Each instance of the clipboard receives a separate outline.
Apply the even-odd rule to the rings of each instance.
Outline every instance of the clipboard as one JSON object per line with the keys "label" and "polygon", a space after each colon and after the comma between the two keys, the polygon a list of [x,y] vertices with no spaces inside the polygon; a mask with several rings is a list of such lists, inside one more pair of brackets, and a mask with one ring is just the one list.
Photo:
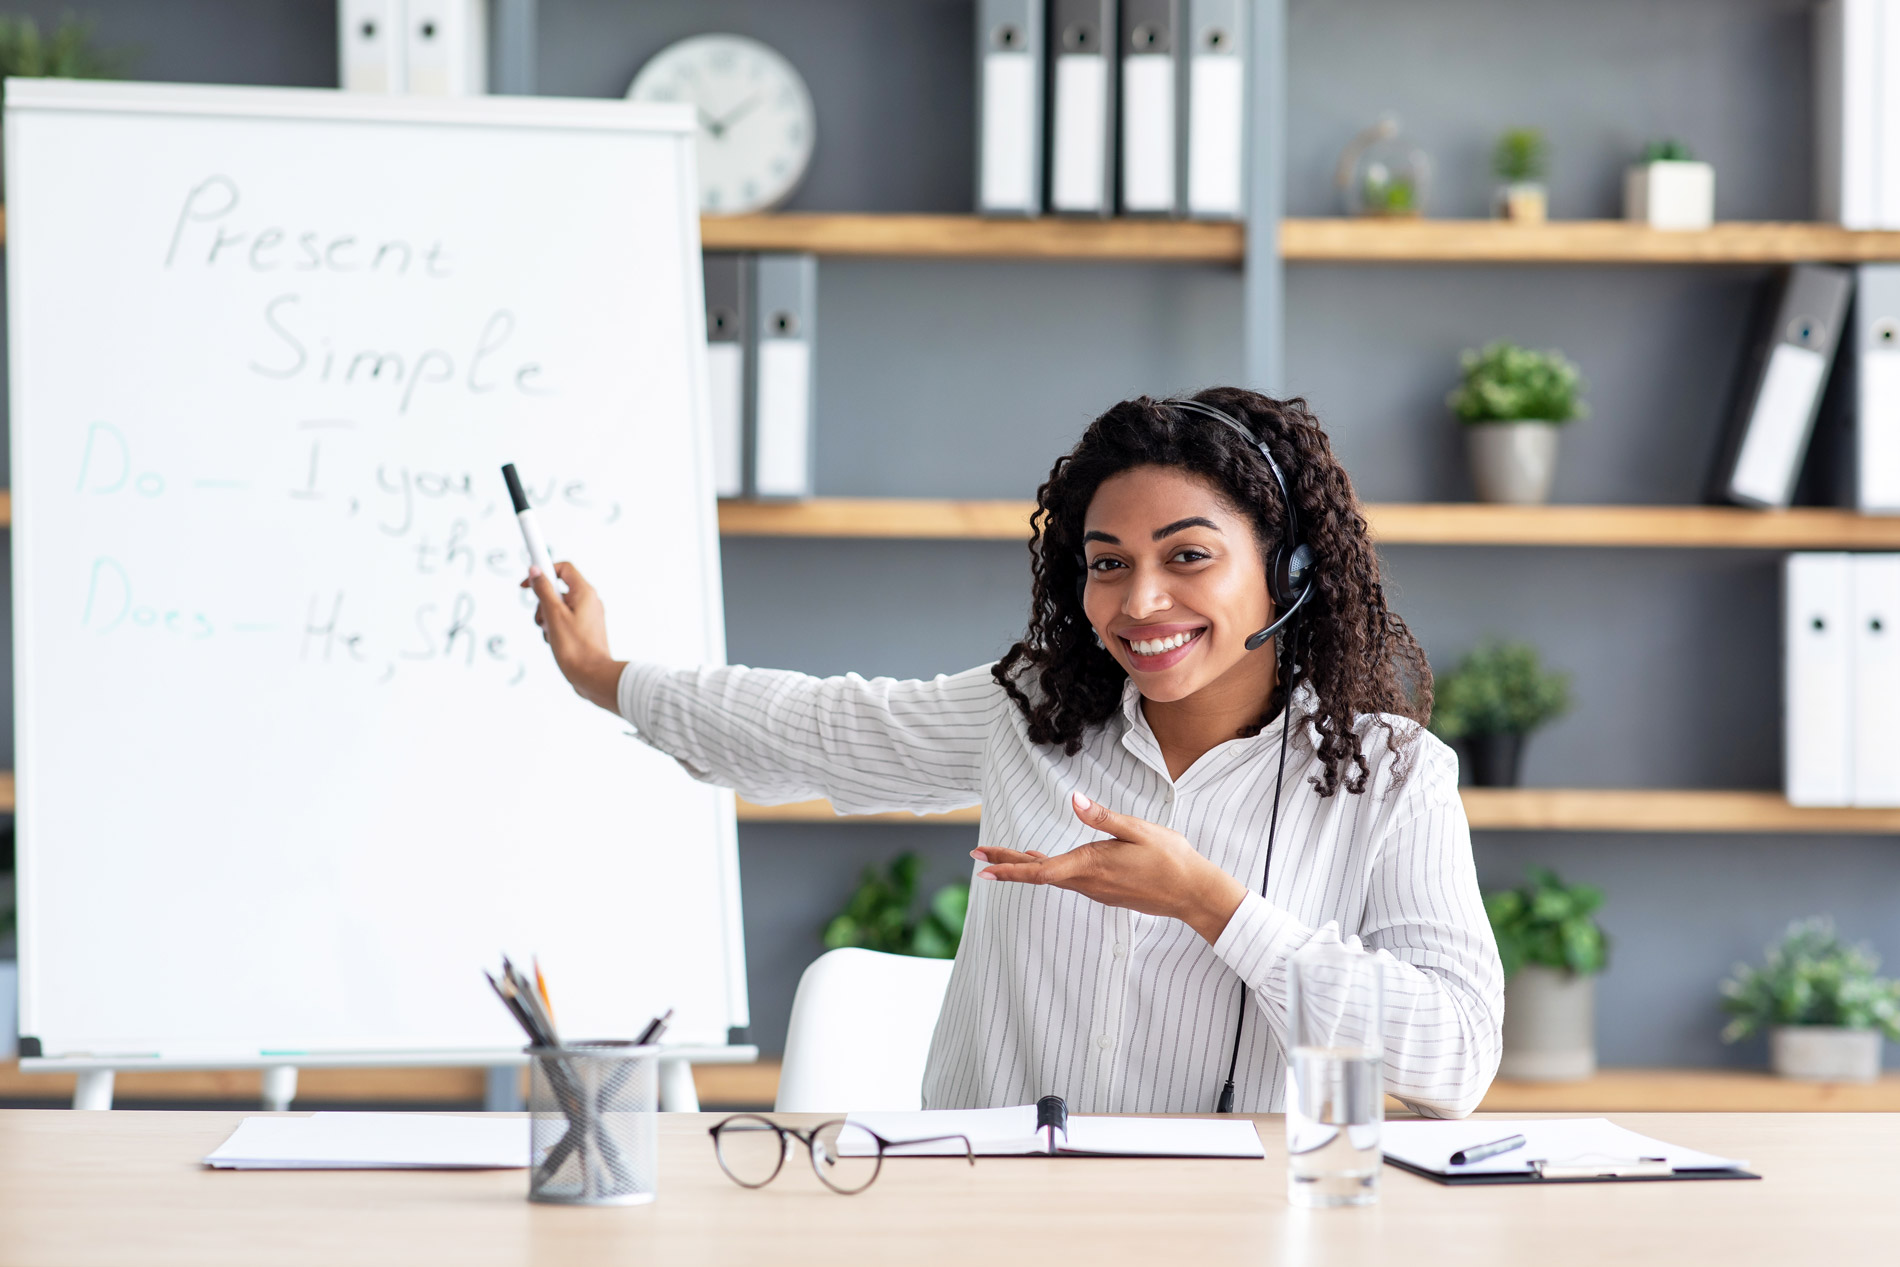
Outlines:
{"label": "clipboard", "polygon": [[1447,1173],[1412,1164],[1388,1154],[1385,1159],[1388,1164],[1445,1186],[1463,1186],[1621,1182],[1652,1182],[1718,1180],[1760,1180],[1762,1175],[1738,1168],[1695,1170],[1678,1170],[1665,1163],[1632,1158],[1590,1165],[1540,1163],[1530,1171],[1504,1172]]}
{"label": "clipboard", "polygon": [[[1482,1120],[1389,1122],[1385,1126],[1384,1157],[1393,1166],[1446,1186],[1760,1179],[1744,1162],[1658,1141],[1617,1125],[1602,1117],[1519,1121]],[[1522,1147],[1494,1151],[1469,1164],[1454,1164],[1451,1158],[1495,1140],[1518,1135],[1525,1137]]]}

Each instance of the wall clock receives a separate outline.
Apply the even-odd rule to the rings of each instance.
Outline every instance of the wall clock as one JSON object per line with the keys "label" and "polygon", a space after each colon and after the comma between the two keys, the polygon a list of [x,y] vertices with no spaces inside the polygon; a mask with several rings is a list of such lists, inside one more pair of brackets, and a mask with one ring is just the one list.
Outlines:
{"label": "wall clock", "polygon": [[769,46],[741,35],[713,34],[687,38],[659,52],[638,72],[627,94],[631,101],[685,103],[695,107],[698,122],[697,151],[702,211],[716,214],[753,212],[773,207],[787,198],[807,171],[815,139],[814,109],[808,87],[790,62]]}

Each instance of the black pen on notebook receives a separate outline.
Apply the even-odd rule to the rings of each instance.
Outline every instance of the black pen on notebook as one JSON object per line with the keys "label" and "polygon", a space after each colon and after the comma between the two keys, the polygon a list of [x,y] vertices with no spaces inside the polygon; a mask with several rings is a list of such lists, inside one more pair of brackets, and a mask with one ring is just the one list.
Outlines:
{"label": "black pen on notebook", "polygon": [[1524,1135],[1518,1134],[1489,1143],[1478,1145],[1453,1153],[1449,1160],[1450,1164],[1457,1165],[1470,1164],[1523,1147],[1527,1141]]}
{"label": "black pen on notebook", "polygon": [[529,554],[531,564],[548,577],[558,590],[562,588],[561,583],[556,575],[554,563],[539,529],[537,520],[514,465],[510,463],[502,465],[501,469],[521,532]]}

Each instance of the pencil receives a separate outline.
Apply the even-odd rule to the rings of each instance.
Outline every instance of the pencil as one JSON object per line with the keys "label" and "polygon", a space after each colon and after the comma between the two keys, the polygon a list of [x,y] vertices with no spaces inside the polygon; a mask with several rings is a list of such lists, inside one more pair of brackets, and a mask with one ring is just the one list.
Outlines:
{"label": "pencil", "polygon": [[555,1014],[544,976],[540,968],[537,955],[533,959],[533,966],[536,986],[541,1000],[551,1021],[555,1020]]}

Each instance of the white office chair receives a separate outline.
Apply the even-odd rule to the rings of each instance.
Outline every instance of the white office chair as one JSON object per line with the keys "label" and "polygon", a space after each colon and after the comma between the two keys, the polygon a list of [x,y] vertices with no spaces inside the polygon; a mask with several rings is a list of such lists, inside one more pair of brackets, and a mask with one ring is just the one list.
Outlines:
{"label": "white office chair", "polygon": [[776,1111],[841,1113],[858,1110],[915,1110],[921,1108],[921,1084],[928,1050],[954,962],[849,948],[829,951],[807,967],[797,988],[790,1018],[776,1103]]}

